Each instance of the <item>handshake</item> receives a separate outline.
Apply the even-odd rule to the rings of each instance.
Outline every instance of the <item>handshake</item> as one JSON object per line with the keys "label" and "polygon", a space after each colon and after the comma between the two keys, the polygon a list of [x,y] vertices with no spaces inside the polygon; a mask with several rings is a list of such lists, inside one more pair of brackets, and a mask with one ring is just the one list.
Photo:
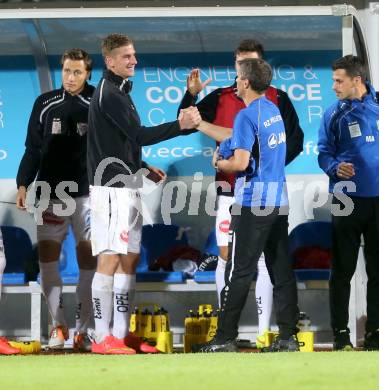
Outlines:
{"label": "handshake", "polygon": [[178,118],[179,123],[180,127],[181,130],[188,129],[192,129],[197,128],[202,120],[201,116],[196,106],[192,106],[185,109],[181,109]]}

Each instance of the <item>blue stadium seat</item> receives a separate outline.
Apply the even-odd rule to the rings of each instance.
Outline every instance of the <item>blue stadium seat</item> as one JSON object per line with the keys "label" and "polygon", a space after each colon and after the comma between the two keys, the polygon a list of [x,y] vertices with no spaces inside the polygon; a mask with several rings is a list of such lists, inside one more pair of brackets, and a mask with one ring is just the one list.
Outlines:
{"label": "blue stadium seat", "polygon": [[216,236],[216,232],[215,229],[212,229],[209,235],[205,244],[203,252],[206,253],[208,253],[217,256],[219,255],[219,250],[217,244]]}
{"label": "blue stadium seat", "polygon": [[[332,227],[330,222],[320,221],[313,221],[300,224],[292,230],[289,236],[289,249],[290,257],[294,262],[294,253],[298,248],[307,247],[318,246],[326,249],[330,249],[332,245]],[[295,273],[298,281],[315,280],[329,280],[330,273],[330,269],[296,269]]]}
{"label": "blue stadium seat", "polygon": [[59,260],[59,267],[62,280],[64,284],[78,284],[79,272],[77,261],[76,250],[76,243],[74,235],[71,227],[69,227],[67,235],[63,243]]}
{"label": "blue stadium seat", "polygon": [[[76,243],[74,235],[70,226],[69,228],[66,237],[62,244],[62,247],[59,259],[59,269],[63,284],[70,285],[74,285],[78,283],[79,275],[79,271],[77,262],[76,251]],[[38,276],[38,281],[40,284],[40,276]]]}
{"label": "blue stadium seat", "polygon": [[25,268],[27,263],[33,261],[33,250],[32,243],[28,234],[25,230],[19,227],[9,226],[2,226],[1,228],[6,259],[6,266],[3,277],[3,285],[21,285],[25,283]]}
{"label": "blue stadium seat", "polygon": [[194,281],[198,283],[215,283],[215,271],[197,271],[194,276]]}
{"label": "blue stadium seat", "polygon": [[153,224],[155,225],[144,225],[142,230],[141,251],[140,261],[138,265],[136,278],[137,282],[156,282],[179,283],[184,282],[185,278],[185,273],[176,271],[171,272],[163,271],[149,271],[149,266],[155,259],[168,252],[169,250],[177,245],[188,245],[188,241],[186,233],[179,227],[175,225]]}
{"label": "blue stadium seat", "polygon": [[[318,246],[327,249],[331,248],[332,242],[331,234],[332,235],[331,222],[315,221],[301,224],[294,228],[289,236],[289,248],[290,258],[294,261],[293,256],[295,251],[299,248],[309,246]],[[330,269],[296,269],[295,273],[298,281],[317,280],[329,280],[330,273]],[[215,283],[215,275],[214,271],[204,271],[206,272],[197,271],[194,276],[194,280],[199,283]],[[212,231],[205,246],[211,249],[213,240],[212,234],[215,237],[214,231]]]}

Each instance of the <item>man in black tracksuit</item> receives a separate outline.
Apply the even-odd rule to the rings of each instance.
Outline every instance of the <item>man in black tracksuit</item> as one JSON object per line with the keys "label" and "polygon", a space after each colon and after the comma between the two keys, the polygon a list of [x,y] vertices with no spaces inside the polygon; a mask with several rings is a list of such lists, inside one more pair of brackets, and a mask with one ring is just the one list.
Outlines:
{"label": "man in black tracksuit", "polygon": [[[137,352],[158,352],[156,348],[152,347],[135,336],[128,333],[130,317],[135,289],[135,272],[139,257],[142,225],[141,202],[138,190],[142,185],[142,176],[140,168],[144,167],[151,171],[141,160],[141,146],[157,143],[182,134],[183,129],[192,129],[200,123],[201,119],[197,109],[193,107],[182,112],[179,116],[180,120],[152,127],[141,126],[140,118],[130,96],[131,84],[128,78],[134,76],[134,68],[137,63],[133,43],[127,36],[119,34],[111,34],[102,41],[102,52],[107,68],[93,96],[89,113],[88,156],[88,171],[91,188],[91,238],[93,255],[98,255],[98,264],[92,286],[92,292],[96,333],[96,340],[92,345],[92,352],[100,354],[133,354]],[[113,328],[111,334],[110,327],[113,305]]]}
{"label": "man in black tracksuit", "polygon": [[[63,313],[62,294],[62,282],[59,271],[59,259],[62,243],[66,236],[70,224],[76,237],[78,263],[80,271],[77,292],[77,317],[74,349],[87,350],[90,345],[87,335],[88,322],[92,315],[91,300],[91,286],[96,260],[91,256],[89,214],[89,188],[86,163],[88,110],[94,87],[87,83],[91,73],[92,62],[87,53],[80,49],[71,49],[62,55],[62,88],[40,95],[36,100],[30,117],[25,145],[26,149],[20,164],[17,176],[17,207],[25,210],[27,189],[37,176],[37,180],[42,181],[51,188],[48,207],[42,214],[42,224],[37,220],[37,235],[40,265],[41,285],[53,322],[53,327],[49,341],[49,348],[62,348],[68,337],[68,327]],[[43,203],[47,201],[43,189],[40,195],[39,206],[43,209]],[[69,182],[69,190],[65,191]]]}

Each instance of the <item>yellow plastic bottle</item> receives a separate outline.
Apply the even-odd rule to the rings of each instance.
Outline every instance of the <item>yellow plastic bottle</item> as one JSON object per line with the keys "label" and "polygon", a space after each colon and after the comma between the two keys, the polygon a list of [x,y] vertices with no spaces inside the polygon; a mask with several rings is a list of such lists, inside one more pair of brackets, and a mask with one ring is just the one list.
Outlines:
{"label": "yellow plastic bottle", "polygon": [[9,343],[12,347],[17,348],[21,351],[21,354],[36,354],[40,353],[41,349],[41,343],[38,341],[9,341]]}

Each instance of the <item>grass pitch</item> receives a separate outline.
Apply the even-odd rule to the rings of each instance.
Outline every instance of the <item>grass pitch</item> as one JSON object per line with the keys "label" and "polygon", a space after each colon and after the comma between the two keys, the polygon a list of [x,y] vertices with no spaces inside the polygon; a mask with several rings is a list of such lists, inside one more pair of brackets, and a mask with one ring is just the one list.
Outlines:
{"label": "grass pitch", "polygon": [[0,356],[0,390],[23,389],[119,389],[163,389],[168,390],[203,389],[216,390],[267,389],[379,389],[379,352],[318,352],[316,353],[280,353],[272,354],[244,353],[148,355],[124,356],[103,356],[87,354],[43,355],[14,356],[10,357]]}

